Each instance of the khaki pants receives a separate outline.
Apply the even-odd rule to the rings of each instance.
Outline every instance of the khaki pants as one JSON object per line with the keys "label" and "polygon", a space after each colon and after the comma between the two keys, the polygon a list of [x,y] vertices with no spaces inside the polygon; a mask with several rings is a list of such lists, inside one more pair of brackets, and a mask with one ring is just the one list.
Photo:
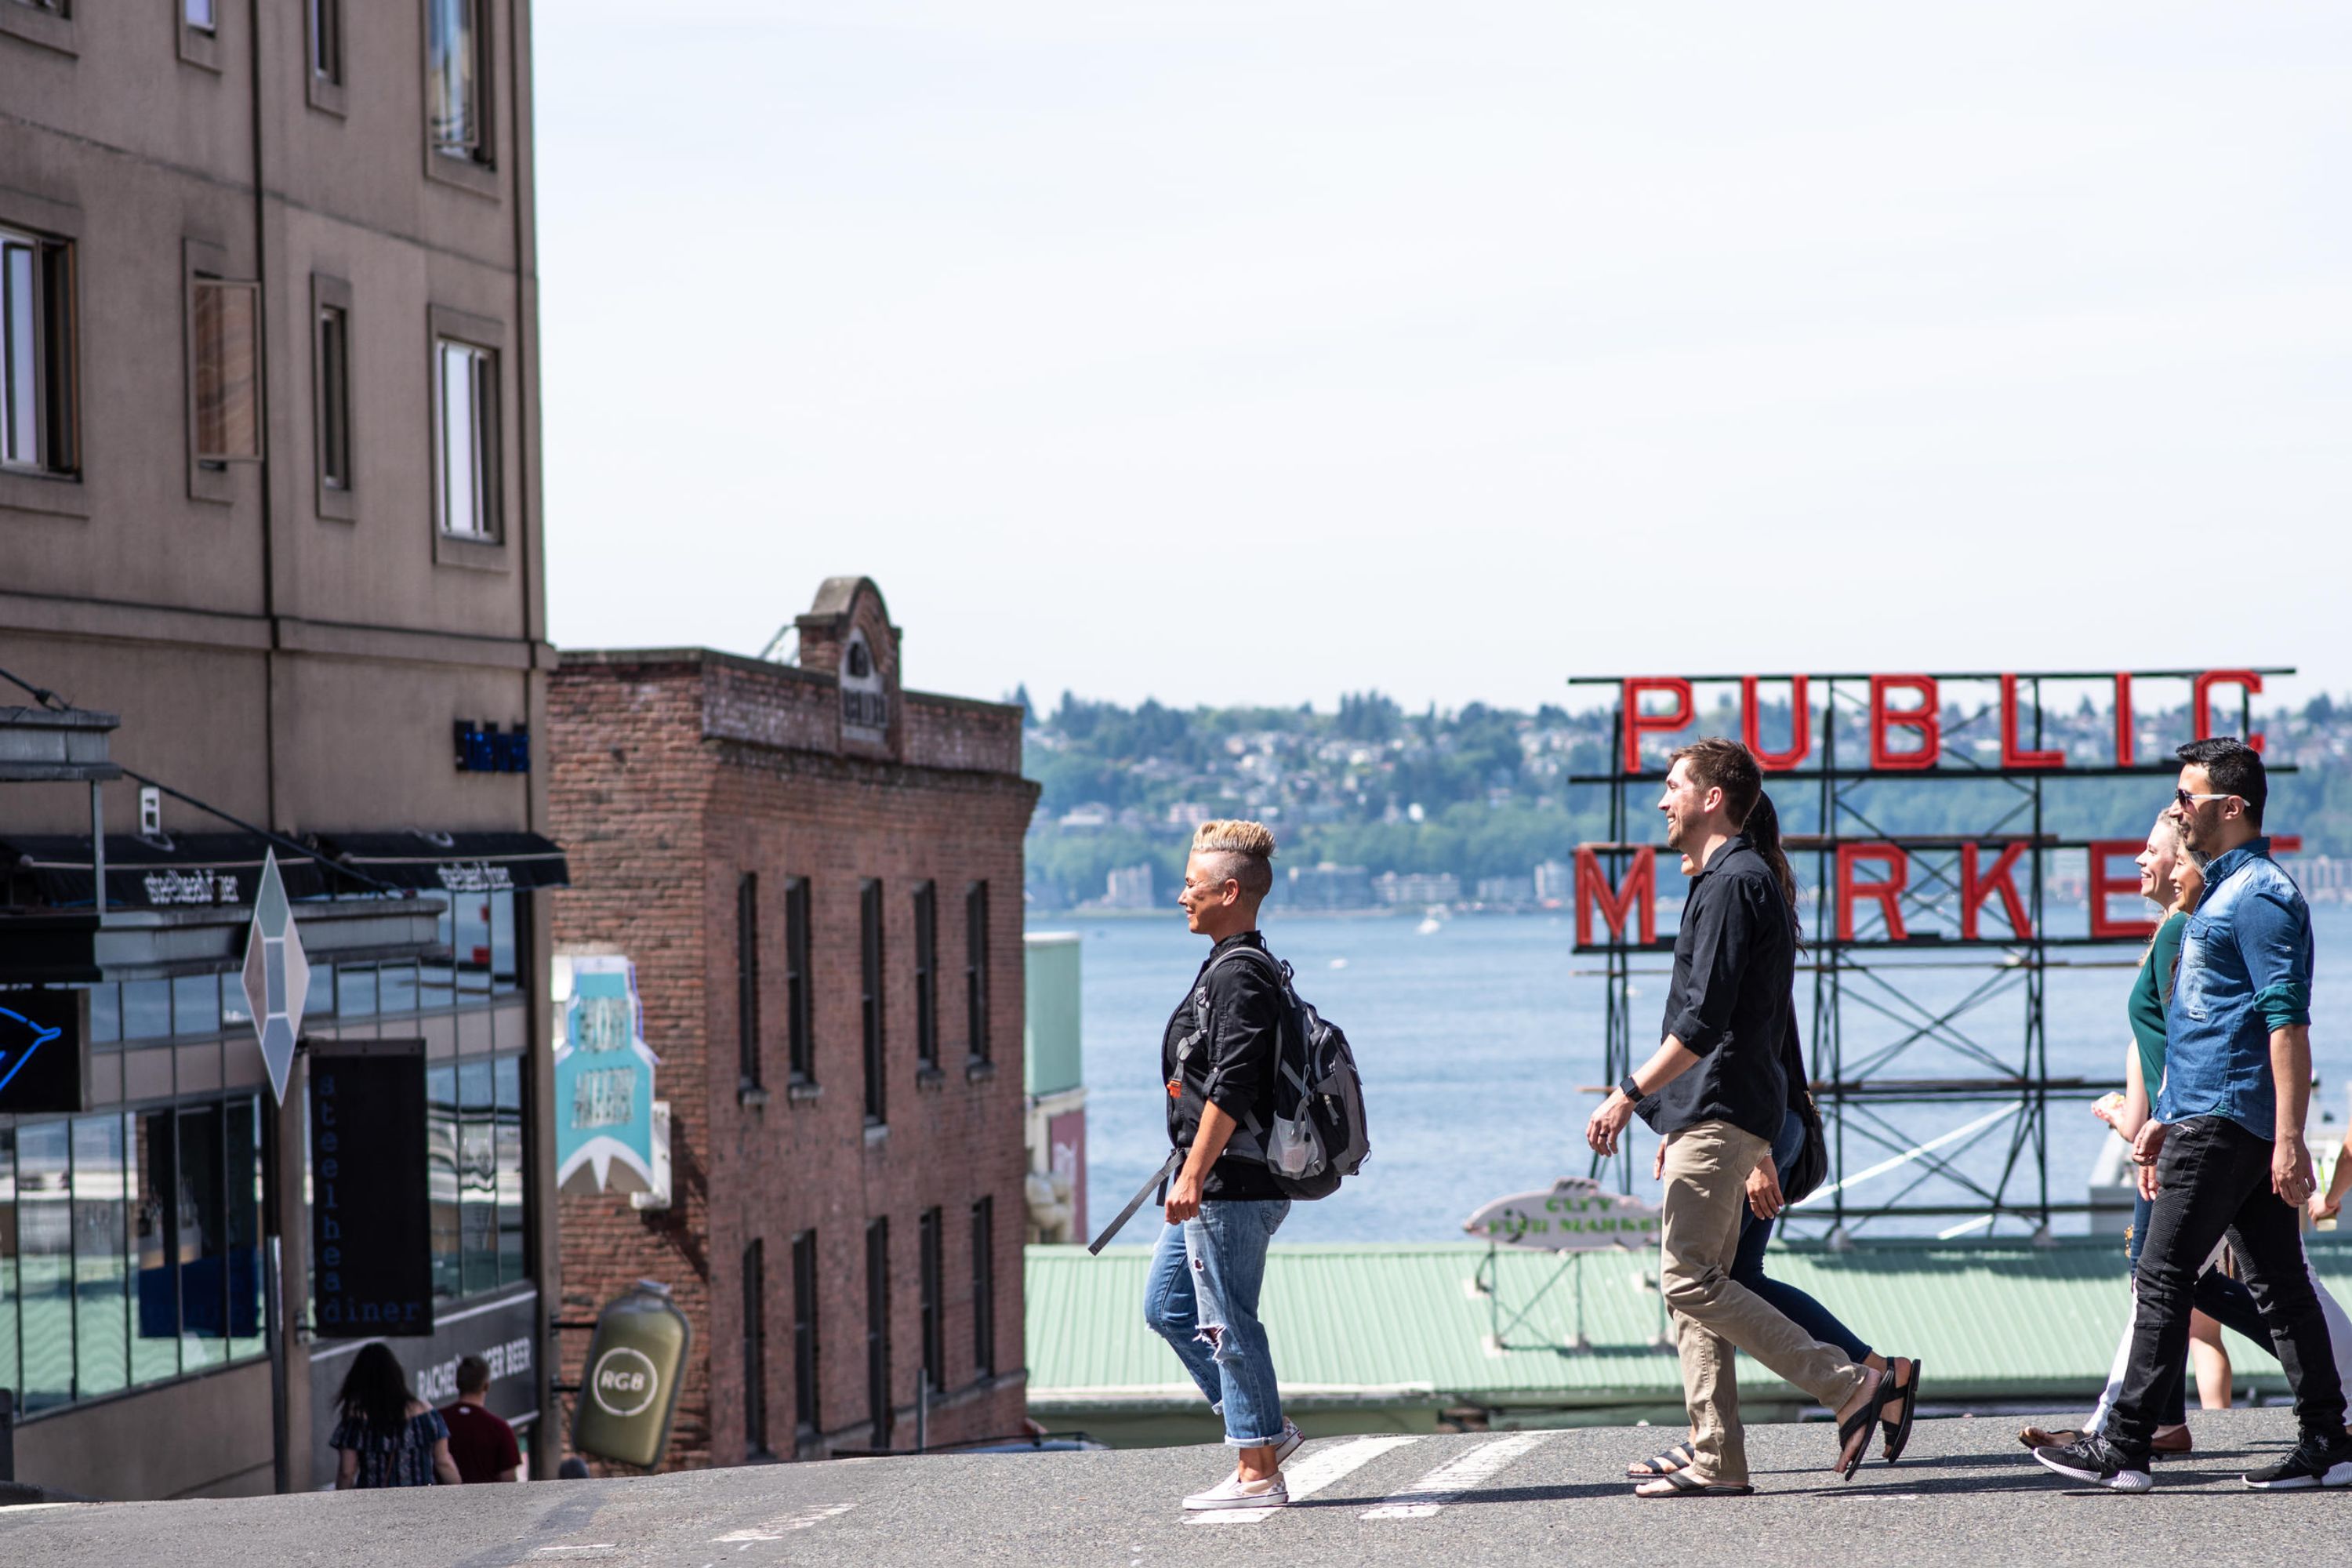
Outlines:
{"label": "khaki pants", "polygon": [[1833,1347],[1813,1341],[1780,1312],[1729,1277],[1746,1205],[1745,1182],[1769,1149],[1768,1142],[1723,1121],[1710,1121],[1670,1135],[1664,1144],[1661,1284],[1675,1331],[1694,1437],[1691,1479],[1742,1484],[1748,1479],[1735,1371],[1735,1349],[1746,1352],[1768,1369],[1833,1412],[1862,1387],[1867,1372]]}

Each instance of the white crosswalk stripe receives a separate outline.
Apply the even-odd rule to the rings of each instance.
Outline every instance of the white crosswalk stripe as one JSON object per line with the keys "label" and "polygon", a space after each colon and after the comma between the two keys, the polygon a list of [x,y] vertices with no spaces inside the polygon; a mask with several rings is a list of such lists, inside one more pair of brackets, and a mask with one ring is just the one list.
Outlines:
{"label": "white crosswalk stripe", "polygon": [[[1419,1440],[1412,1436],[1362,1436],[1303,1455],[1286,1468],[1286,1491],[1293,1502],[1332,1485],[1382,1454]],[[1278,1506],[1195,1512],[1187,1516],[1189,1522],[1204,1526],[1257,1522],[1283,1510]]]}
{"label": "white crosswalk stripe", "polygon": [[1360,1516],[1364,1520],[1410,1520],[1433,1518],[1448,1503],[1497,1474],[1548,1438],[1549,1432],[1538,1431],[1516,1434],[1482,1444],[1444,1464]]}
{"label": "white crosswalk stripe", "polygon": [[782,1540],[788,1532],[805,1529],[850,1510],[857,1505],[854,1502],[842,1502],[806,1509],[799,1513],[762,1524],[731,1531],[711,1539],[714,1543],[745,1543]]}

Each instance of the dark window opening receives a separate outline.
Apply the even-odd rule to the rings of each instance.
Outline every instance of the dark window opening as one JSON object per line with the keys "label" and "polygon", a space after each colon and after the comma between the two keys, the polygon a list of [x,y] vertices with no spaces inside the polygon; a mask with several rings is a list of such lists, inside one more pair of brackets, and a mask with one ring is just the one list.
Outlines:
{"label": "dark window opening", "polygon": [[983,1197],[973,1205],[971,1213],[971,1289],[973,1308],[973,1361],[976,1378],[993,1376],[995,1370],[995,1309],[992,1198]]}
{"label": "dark window opening", "polygon": [[888,1231],[887,1217],[869,1222],[866,1235],[867,1387],[869,1421],[872,1428],[870,1446],[878,1449],[890,1447],[893,1426],[890,1380]]}
{"label": "dark window opening", "polygon": [[743,1401],[746,1450],[749,1455],[762,1456],[769,1452],[767,1429],[764,1264],[763,1241],[755,1239],[745,1249],[742,1260],[742,1304],[744,1343]]}
{"label": "dark window opening", "polygon": [[861,985],[865,1119],[870,1126],[887,1121],[885,1054],[883,889],[879,880],[868,879],[861,885]]}
{"label": "dark window opening", "polygon": [[342,80],[341,0],[309,0],[310,63],[312,75],[322,82],[340,84]]}
{"label": "dark window opening", "polygon": [[815,1080],[814,1060],[813,992],[810,960],[810,884],[806,878],[792,878],[787,880],[785,895],[785,946],[790,1072],[794,1082],[812,1083]]}
{"label": "dark window opening", "polygon": [[738,969],[738,1005],[739,1087],[756,1089],[761,1083],[760,1044],[758,920],[758,874],[746,872],[739,878],[736,903],[736,954]]}
{"label": "dark window opening", "polygon": [[967,960],[966,973],[967,1024],[970,1057],[977,1063],[991,1060],[988,984],[989,942],[988,925],[989,912],[988,883],[978,880],[968,887],[965,903]]}
{"label": "dark window opening", "polygon": [[797,1234],[793,1242],[793,1342],[796,1425],[803,1436],[814,1436],[820,1429],[818,1309],[816,1233],[811,1230]]}
{"label": "dark window opening", "polygon": [[933,1208],[922,1212],[919,1223],[919,1275],[922,1371],[926,1386],[934,1393],[944,1388],[943,1279],[942,1211]]}
{"label": "dark window opening", "polygon": [[935,884],[926,881],[916,888],[913,896],[917,1047],[919,1062],[926,1068],[937,1068],[939,1058],[937,990],[937,911]]}
{"label": "dark window opening", "polygon": [[433,153],[464,162],[488,164],[490,161],[487,94],[488,32],[485,24],[488,0],[426,0],[428,23],[427,58],[428,134]]}
{"label": "dark window opening", "polygon": [[316,325],[317,419],[320,486],[330,489],[346,491],[352,488],[349,333],[348,311],[338,305],[320,306]]}

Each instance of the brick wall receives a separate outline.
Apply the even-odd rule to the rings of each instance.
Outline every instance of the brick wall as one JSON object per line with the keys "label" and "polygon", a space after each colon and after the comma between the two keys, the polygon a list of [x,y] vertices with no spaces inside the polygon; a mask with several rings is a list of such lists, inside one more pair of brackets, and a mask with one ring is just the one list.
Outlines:
{"label": "brick wall", "polygon": [[[618,1196],[562,1200],[563,1309],[580,1317],[640,1276],[664,1279],[695,1323],[696,1343],[673,1434],[672,1467],[740,1462],[746,1451],[742,1256],[754,1238],[764,1244],[767,1445],[777,1453],[868,1445],[865,1235],[870,1218],[889,1219],[891,1386],[896,1447],[911,1447],[921,1347],[917,1246],[921,1212],[941,1210],[944,1377],[929,1423],[933,1442],[1013,1433],[1023,1419],[1022,844],[1036,789],[1017,776],[1017,710],[943,701],[953,739],[924,754],[969,758],[962,767],[899,763],[806,742],[808,709],[832,714],[830,679],[690,653],[635,666],[617,654],[566,658],[550,703],[554,832],[572,851],[574,886],[554,904],[557,944],[614,946],[635,959],[659,1094],[671,1104],[674,1207],[641,1215]],[[870,1130],[864,1120],[860,886],[880,881],[885,929],[886,1122]],[[784,895],[792,877],[809,879],[814,1084],[794,1089],[788,1072]],[[819,1247],[819,1435],[795,1444],[793,1237],[813,1229]],[[739,1084],[738,884],[745,871],[758,874],[759,1095]],[[936,886],[938,1071],[918,1073],[913,893],[924,880]],[[993,1064],[974,1064],[965,1004],[966,887],[988,883],[988,1032]],[[994,1377],[976,1372],[970,1214],[983,1194],[994,1202]],[[572,1335],[565,1373],[574,1379],[585,1336]],[[905,744],[926,731],[908,710]]]}

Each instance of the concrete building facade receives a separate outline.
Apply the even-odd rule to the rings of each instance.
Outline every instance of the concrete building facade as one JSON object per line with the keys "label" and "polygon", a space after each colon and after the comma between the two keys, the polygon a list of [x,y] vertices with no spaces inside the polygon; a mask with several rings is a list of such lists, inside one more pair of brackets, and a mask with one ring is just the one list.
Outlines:
{"label": "concrete building facade", "polygon": [[[667,1284],[695,1329],[667,1465],[677,1468],[889,1447],[1015,1435],[1024,1419],[1022,1247],[1024,1234],[1023,840],[1038,790],[1020,775],[1020,709],[901,689],[898,636],[872,582],[829,579],[799,625],[797,663],[782,665],[698,649],[565,652],[551,694],[551,820],[581,885],[554,900],[557,952],[630,961],[669,1127],[670,1205],[648,1209],[614,1192],[562,1197],[563,1308],[579,1320],[642,1277]],[[585,1346],[567,1344],[569,1376]]]}
{"label": "concrete building facade", "polygon": [[530,737],[542,733],[547,673],[541,542],[529,14],[527,0],[229,0],[129,7],[75,0],[0,0],[0,668],[52,695],[7,687],[0,704],[112,714],[112,761],[164,785],[149,800],[130,778],[91,791],[66,779],[0,786],[0,987],[76,991],[84,1086],[66,1110],[0,1107],[0,1388],[14,1395],[17,1477],[100,1498],[224,1494],[323,1484],[331,1399],[355,1342],[315,1337],[300,1058],[277,1100],[236,981],[259,862],[273,845],[312,953],[304,1037],[421,1039],[426,1055],[435,1335],[394,1342],[423,1393],[437,1395],[458,1352],[496,1350],[498,1404],[529,1428],[546,1402],[547,1090],[537,1063],[546,986],[544,887],[562,879]]}

